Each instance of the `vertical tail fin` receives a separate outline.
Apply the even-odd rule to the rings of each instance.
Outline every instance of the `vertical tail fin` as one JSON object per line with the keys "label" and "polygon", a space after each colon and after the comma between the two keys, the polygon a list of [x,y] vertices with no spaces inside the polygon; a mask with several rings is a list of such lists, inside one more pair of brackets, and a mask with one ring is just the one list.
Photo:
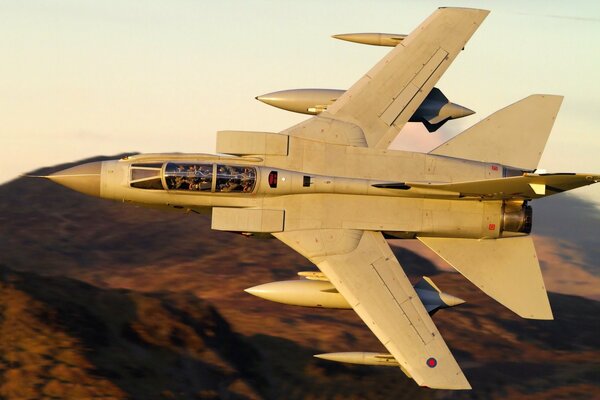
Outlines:
{"label": "vertical tail fin", "polygon": [[532,95],[498,111],[431,151],[430,154],[461,158],[485,162],[492,162],[525,169],[536,169],[562,102],[562,95]]}

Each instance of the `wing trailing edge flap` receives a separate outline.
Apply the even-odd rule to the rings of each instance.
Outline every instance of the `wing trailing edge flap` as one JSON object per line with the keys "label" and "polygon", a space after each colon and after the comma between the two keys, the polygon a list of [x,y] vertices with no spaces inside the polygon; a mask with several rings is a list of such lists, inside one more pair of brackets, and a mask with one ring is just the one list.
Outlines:
{"label": "wing trailing edge flap", "polygon": [[424,307],[391,250],[380,232],[348,230],[311,230],[274,233],[275,236],[316,264],[398,362],[401,368],[416,381],[419,385],[442,389],[470,389],[470,385]]}
{"label": "wing trailing edge flap", "polygon": [[485,293],[521,317],[531,319],[552,320],[553,316],[533,242],[530,236],[482,240],[474,239],[417,237],[419,240],[436,253]]}
{"label": "wing trailing edge flap", "polygon": [[485,162],[496,163],[528,170],[536,170],[562,102],[563,96],[537,94],[529,96],[498,111],[449,140],[433,150],[429,154],[439,155]]}
{"label": "wing trailing edge flap", "polygon": [[386,149],[414,113],[461,50],[489,13],[485,10],[462,8],[439,8],[339,98],[324,112],[283,132],[288,135],[304,137],[334,143]]}

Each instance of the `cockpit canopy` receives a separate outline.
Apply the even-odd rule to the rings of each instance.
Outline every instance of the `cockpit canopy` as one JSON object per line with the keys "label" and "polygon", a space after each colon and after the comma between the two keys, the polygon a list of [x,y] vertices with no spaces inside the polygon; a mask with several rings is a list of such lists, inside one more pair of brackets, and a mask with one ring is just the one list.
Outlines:
{"label": "cockpit canopy", "polygon": [[224,164],[177,162],[169,162],[165,164],[148,163],[140,164],[132,164],[130,185],[135,188],[161,190],[191,191],[196,192],[249,193],[253,191],[256,183],[256,167],[238,166]]}
{"label": "cockpit canopy", "polygon": [[165,170],[165,179],[167,190],[203,191],[207,191],[210,192],[212,188],[213,164],[198,164],[176,163],[167,163]]}

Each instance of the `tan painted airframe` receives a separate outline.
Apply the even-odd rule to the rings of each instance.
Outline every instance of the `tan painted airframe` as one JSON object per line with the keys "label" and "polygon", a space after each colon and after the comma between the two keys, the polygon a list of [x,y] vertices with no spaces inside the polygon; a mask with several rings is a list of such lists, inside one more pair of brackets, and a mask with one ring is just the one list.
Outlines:
{"label": "tan painted airframe", "polygon": [[386,356],[420,385],[443,389],[470,389],[468,382],[389,247],[383,235],[420,240],[490,296],[524,318],[553,319],[532,239],[528,236],[531,226],[531,210],[527,201],[598,182],[600,176],[589,174],[542,174],[534,173],[563,98],[551,95],[533,95],[504,108],[427,154],[386,149],[488,14],[488,10],[440,8],[430,16],[323,113],[280,133],[223,131],[218,133],[217,152],[227,155],[181,154],[149,154],[77,166],[48,176],[51,180],[85,193],[119,201],[204,212],[212,210],[212,229],[227,231],[271,234],[314,262],[393,356]]}

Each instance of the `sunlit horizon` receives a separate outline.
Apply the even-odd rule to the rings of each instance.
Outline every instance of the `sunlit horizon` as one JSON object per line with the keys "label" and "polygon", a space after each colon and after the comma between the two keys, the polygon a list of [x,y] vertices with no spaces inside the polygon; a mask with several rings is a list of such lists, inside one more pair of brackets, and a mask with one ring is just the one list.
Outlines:
{"label": "sunlit horizon", "polygon": [[[312,87],[347,89],[390,49],[341,42],[330,38],[332,34],[369,31],[408,33],[444,2],[430,1],[315,2],[229,1],[222,2],[158,1],[137,2],[125,1],[83,2],[68,0],[45,2],[29,1],[0,3],[0,31],[5,39],[0,45],[5,58],[0,68],[0,83],[3,95],[0,99],[1,140],[0,185],[34,169],[96,156],[133,152],[215,152],[215,131],[231,129],[278,132],[308,117],[275,109],[254,100],[255,96],[277,90]],[[490,15],[437,85],[452,101],[477,111],[475,115],[448,123],[439,133],[431,134],[413,124],[403,131],[393,148],[425,151],[497,110],[533,93],[561,94],[566,97],[539,167],[549,171],[600,173],[600,137],[597,133],[596,109],[600,104],[600,56],[589,48],[600,36],[600,5],[595,1],[557,2],[532,1],[526,3],[515,1],[458,1],[451,5],[491,9]],[[600,205],[600,186],[577,189],[574,193]]]}

